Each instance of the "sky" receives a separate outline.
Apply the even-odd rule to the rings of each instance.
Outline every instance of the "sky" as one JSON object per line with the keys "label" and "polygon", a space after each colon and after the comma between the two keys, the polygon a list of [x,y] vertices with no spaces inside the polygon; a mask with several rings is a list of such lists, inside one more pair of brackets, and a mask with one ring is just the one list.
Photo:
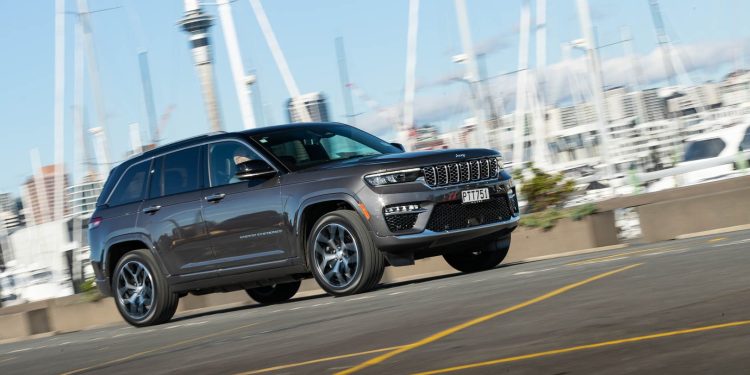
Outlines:
{"label": "sky", "polygon": [[[185,11],[181,0],[89,0],[94,41],[100,73],[109,151],[115,161],[122,160],[129,147],[129,123],[141,123],[143,140],[148,139],[147,120],[138,67],[138,51],[148,51],[157,117],[173,108],[163,134],[164,143],[207,132],[209,128],[186,34],[176,24]],[[334,42],[336,37],[344,37],[350,80],[389,113],[398,115],[402,107],[405,72],[408,0],[263,0],[263,4],[301,93],[321,91],[328,97],[331,120],[347,122]],[[38,147],[43,165],[54,162],[54,0],[0,1],[0,14],[6,15],[0,31],[3,56],[0,69],[0,121],[3,131],[1,154],[5,171],[0,175],[0,191],[18,192],[19,185],[32,174],[30,150]],[[697,81],[718,80],[732,69],[748,65],[750,26],[742,17],[750,13],[750,2],[739,0],[660,0],[667,31],[682,56],[690,79]],[[415,118],[417,125],[433,124],[444,130],[455,128],[470,114],[466,102],[470,94],[466,84],[451,78],[463,76],[464,66],[452,62],[452,57],[462,51],[453,0],[422,0],[420,5],[417,56]],[[466,0],[474,48],[483,53],[488,77],[488,88],[503,101],[505,113],[513,110],[515,75],[518,63],[518,34],[521,0]],[[642,70],[641,87],[663,85],[665,75],[655,48],[657,42],[647,0],[589,0],[599,46],[619,42],[621,27],[630,27],[636,58]],[[286,122],[285,104],[289,95],[247,0],[236,0],[231,3],[244,66],[257,74],[265,124],[276,124]],[[547,101],[564,103],[572,94],[565,82],[565,74],[586,69],[581,52],[574,52],[573,61],[562,63],[561,44],[581,37],[575,0],[547,0]],[[225,130],[243,129],[216,7],[205,1],[204,11],[218,18],[211,31],[216,81]],[[73,97],[75,0],[66,0],[65,141],[66,171],[73,174]],[[623,58],[622,43],[600,48],[605,86],[628,84],[633,60]],[[357,126],[386,138],[392,138],[394,125],[355,95],[354,108]],[[88,75],[85,98],[87,126],[98,126]],[[535,40],[532,32],[529,63],[534,64]],[[536,6],[532,0],[532,26]]]}

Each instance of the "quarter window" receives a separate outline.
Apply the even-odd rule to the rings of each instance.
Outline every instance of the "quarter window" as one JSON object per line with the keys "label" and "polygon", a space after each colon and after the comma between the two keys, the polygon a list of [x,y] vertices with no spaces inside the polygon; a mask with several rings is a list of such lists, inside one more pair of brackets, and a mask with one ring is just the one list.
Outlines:
{"label": "quarter window", "polygon": [[126,171],[116,188],[115,188],[109,201],[109,206],[116,206],[130,203],[142,200],[143,199],[148,172],[149,162],[142,162],[133,166]]}

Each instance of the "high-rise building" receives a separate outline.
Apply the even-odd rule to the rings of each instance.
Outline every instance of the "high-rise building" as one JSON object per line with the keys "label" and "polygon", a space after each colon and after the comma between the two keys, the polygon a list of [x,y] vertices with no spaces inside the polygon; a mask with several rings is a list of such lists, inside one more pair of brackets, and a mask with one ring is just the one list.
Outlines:
{"label": "high-rise building", "polygon": [[[52,221],[54,220],[55,194],[55,165],[49,165],[41,168],[35,176],[29,177],[25,183],[21,186],[21,196],[24,208],[25,220],[28,225],[36,225]],[[67,202],[63,201],[63,213],[66,217],[70,211]],[[66,173],[63,177],[64,188],[68,187],[68,177]]]}
{"label": "high-rise building", "polygon": [[298,112],[298,108],[303,108],[308,111],[311,122],[328,122],[329,118],[326,98],[324,94],[320,92],[315,92],[313,93],[304,94],[296,98],[290,98],[287,102],[287,109],[288,119],[290,123],[303,122],[304,117]]}
{"label": "high-rise building", "polygon": [[103,182],[96,179],[92,174],[84,178],[83,182],[66,188],[66,195],[70,209],[70,215],[74,216],[89,217],[96,207],[96,202],[102,190]]}
{"label": "high-rise building", "polygon": [[19,210],[17,206],[16,199],[9,193],[0,193],[0,225],[5,229],[0,229],[0,236],[7,231],[11,231],[16,228],[21,226],[23,223],[22,218],[19,213]]}

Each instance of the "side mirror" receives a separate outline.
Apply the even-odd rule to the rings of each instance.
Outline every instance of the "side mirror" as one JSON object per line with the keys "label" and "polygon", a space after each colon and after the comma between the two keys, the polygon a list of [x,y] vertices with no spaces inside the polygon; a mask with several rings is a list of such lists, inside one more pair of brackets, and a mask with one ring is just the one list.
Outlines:
{"label": "side mirror", "polygon": [[393,146],[399,149],[404,152],[406,151],[404,146],[402,144],[393,142],[394,143],[389,143]]}
{"label": "side mirror", "polygon": [[237,165],[236,177],[241,180],[245,180],[258,177],[275,175],[277,173],[269,164],[262,160],[248,160]]}

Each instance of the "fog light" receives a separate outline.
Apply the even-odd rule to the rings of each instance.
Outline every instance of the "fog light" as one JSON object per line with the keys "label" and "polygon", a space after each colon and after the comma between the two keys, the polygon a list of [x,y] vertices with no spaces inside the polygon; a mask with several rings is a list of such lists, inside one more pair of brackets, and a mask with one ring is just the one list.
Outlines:
{"label": "fog light", "polygon": [[384,213],[387,215],[397,214],[404,213],[416,213],[424,211],[419,204],[404,204],[402,205],[397,205],[389,206],[384,209]]}

